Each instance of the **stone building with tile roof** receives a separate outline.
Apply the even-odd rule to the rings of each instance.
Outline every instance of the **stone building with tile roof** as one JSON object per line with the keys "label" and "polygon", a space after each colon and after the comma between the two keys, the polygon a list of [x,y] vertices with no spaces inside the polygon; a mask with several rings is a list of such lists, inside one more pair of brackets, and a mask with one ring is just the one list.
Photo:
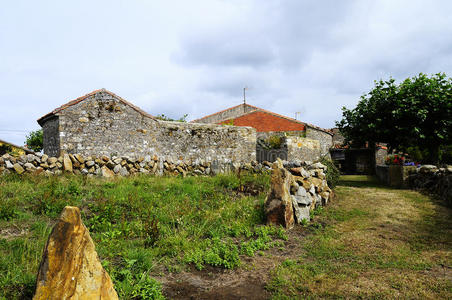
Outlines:
{"label": "stone building with tile roof", "polygon": [[43,129],[43,139],[44,153],[53,156],[58,156],[64,153],[101,156],[102,155],[136,158],[154,156],[169,162],[199,163],[212,162],[223,164],[255,161],[256,130],[249,127],[225,126],[213,124],[198,124],[164,121],[158,119],[129,102],[109,91],[103,89],[92,92],[69,102],[55,109],[37,120]]}
{"label": "stone building with tile roof", "polygon": [[279,135],[300,136],[319,141],[321,149],[321,155],[329,155],[329,150],[333,144],[333,133],[329,130],[282,115],[270,111],[245,103],[220,111],[192,121],[194,123],[203,123],[226,124],[237,126],[247,126],[255,128],[257,132],[257,138],[264,139],[272,135]]}

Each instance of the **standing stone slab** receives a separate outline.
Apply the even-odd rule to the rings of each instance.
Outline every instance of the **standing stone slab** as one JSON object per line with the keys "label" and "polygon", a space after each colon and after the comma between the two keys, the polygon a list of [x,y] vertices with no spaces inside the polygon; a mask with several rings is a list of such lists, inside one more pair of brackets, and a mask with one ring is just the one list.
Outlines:
{"label": "standing stone slab", "polygon": [[73,172],[72,160],[71,159],[69,155],[68,154],[64,154],[63,161],[64,170],[68,172]]}
{"label": "standing stone slab", "polygon": [[13,166],[13,167],[17,174],[21,174],[25,172],[25,171],[22,166],[18,163],[15,163]]}
{"label": "standing stone slab", "polygon": [[292,198],[290,194],[290,189],[292,180],[292,176],[283,166],[282,162],[279,158],[272,166],[271,187],[271,191],[265,203],[265,211],[267,220],[267,224],[280,225],[286,228],[292,228],[294,225],[294,216],[292,204]]}
{"label": "standing stone slab", "polygon": [[59,220],[53,229],[47,242],[37,276],[36,291],[33,300],[56,299],[118,299],[117,293],[114,289],[113,284],[108,274],[103,268],[95,250],[95,246],[89,234],[80,217],[80,210],[76,207],[68,206],[64,208]]}

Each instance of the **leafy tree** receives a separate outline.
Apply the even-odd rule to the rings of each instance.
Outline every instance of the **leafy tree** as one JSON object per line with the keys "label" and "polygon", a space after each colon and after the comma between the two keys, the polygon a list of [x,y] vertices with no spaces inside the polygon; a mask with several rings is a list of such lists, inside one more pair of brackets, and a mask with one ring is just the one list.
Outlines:
{"label": "leafy tree", "polygon": [[42,129],[38,129],[40,130],[32,131],[26,136],[26,140],[25,143],[28,148],[36,152],[40,152],[43,148],[43,133]]}
{"label": "leafy tree", "polygon": [[360,101],[354,109],[343,108],[343,119],[335,123],[347,141],[353,146],[362,145],[366,142],[387,142],[390,148],[404,151],[410,147],[415,147],[426,150],[427,156],[425,160],[429,162],[438,162],[440,155],[440,149],[452,144],[452,79],[447,77],[443,72],[430,76],[420,73],[419,75],[405,80],[401,84],[396,84],[394,79],[375,81],[375,86],[369,93],[362,96]]}

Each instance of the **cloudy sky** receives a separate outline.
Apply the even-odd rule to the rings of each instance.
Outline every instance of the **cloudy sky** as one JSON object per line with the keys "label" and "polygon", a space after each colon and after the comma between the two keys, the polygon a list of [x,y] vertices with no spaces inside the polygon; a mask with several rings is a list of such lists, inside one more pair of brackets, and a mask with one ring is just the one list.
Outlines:
{"label": "cloudy sky", "polygon": [[424,72],[428,74],[443,72],[452,77],[452,1],[380,0],[332,1],[276,0],[153,0],[94,0],[60,1],[0,0],[0,138],[22,145],[27,132],[40,128],[35,120],[68,101],[99,88],[106,88],[154,115],[163,113],[176,119],[187,113],[190,120],[242,103],[243,87],[248,86],[247,103],[293,117],[295,112],[300,112],[298,119],[327,128],[334,127],[334,121],[341,119],[341,106],[354,107],[361,96],[372,88],[374,80],[392,77],[399,80]]}

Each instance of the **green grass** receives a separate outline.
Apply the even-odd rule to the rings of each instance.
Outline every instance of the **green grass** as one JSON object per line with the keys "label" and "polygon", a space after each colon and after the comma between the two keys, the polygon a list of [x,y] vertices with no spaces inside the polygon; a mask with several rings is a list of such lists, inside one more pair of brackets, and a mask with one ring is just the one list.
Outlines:
{"label": "green grass", "polygon": [[287,237],[281,228],[264,226],[263,207],[265,192],[255,196],[246,196],[238,191],[249,185],[261,191],[267,191],[269,184],[269,176],[243,175],[239,178],[232,175],[211,177],[152,177],[146,176],[106,180],[73,176],[48,178],[7,176],[0,179],[0,298],[13,299],[30,298],[34,290],[34,282],[44,246],[52,227],[65,205],[80,206],[83,220],[90,232],[103,265],[110,274],[121,299],[157,299],[162,297],[161,286],[153,277],[169,272],[176,272],[186,269],[191,264],[202,270],[207,265],[231,269],[240,266],[242,256],[252,256],[258,251],[281,245]]}
{"label": "green grass", "polygon": [[[373,177],[359,176],[343,176],[335,191],[336,196],[327,207],[317,209],[311,213],[314,221],[288,233],[281,228],[264,226],[263,204],[270,180],[267,175],[245,175],[239,178],[235,176],[195,177],[136,177],[107,180],[73,176],[51,177],[0,177],[0,299],[29,299],[33,295],[36,274],[44,245],[64,205],[74,205],[81,208],[83,221],[90,231],[103,265],[112,278],[121,299],[162,299],[162,286],[157,280],[171,272],[192,271],[192,266],[202,271],[208,266],[233,269],[242,267],[238,276],[247,277],[246,271],[270,273],[265,286],[275,299],[344,298],[370,298],[451,299],[452,293],[452,211],[429,198],[414,191],[388,188],[378,183]],[[289,246],[296,248],[278,260],[277,255]],[[264,190],[256,196],[247,196],[239,191]],[[257,261],[267,262],[261,266],[253,264]]]}
{"label": "green grass", "polygon": [[381,185],[372,177],[360,176],[344,176],[336,189],[336,197],[330,206],[317,213],[313,223],[308,226],[310,233],[299,244],[299,255],[294,258],[284,261],[271,271],[271,276],[266,288],[271,291],[274,299],[337,298],[381,299],[392,298],[431,299],[452,299],[452,226],[451,211],[425,196],[413,191],[387,188]]}

